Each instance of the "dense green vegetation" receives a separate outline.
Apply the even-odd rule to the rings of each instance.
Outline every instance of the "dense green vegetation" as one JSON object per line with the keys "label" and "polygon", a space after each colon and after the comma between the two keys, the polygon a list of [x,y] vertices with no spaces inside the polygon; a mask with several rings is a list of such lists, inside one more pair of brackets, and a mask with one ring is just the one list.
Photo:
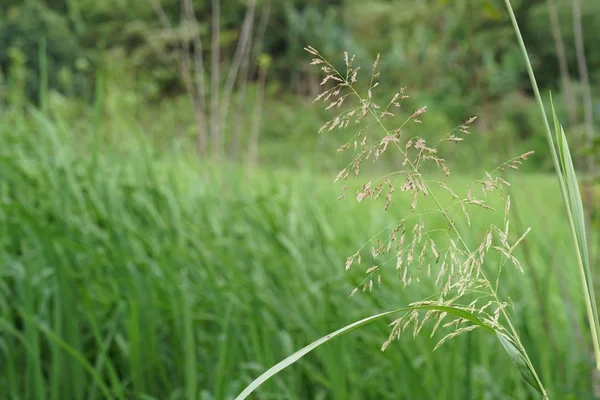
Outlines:
{"label": "dense green vegetation", "polygon": [[[178,68],[179,44],[192,54],[194,33],[202,39],[207,86],[211,76],[211,1],[195,3],[196,24],[181,18],[185,0],[157,1],[175,28],[164,27],[151,0],[10,0],[0,3],[0,393],[2,398],[19,400],[136,399],[231,399],[266,369],[314,339],[363,317],[404,306],[431,293],[427,284],[404,288],[394,269],[385,270],[374,291],[348,296],[366,277],[360,269],[344,272],[345,259],[386,227],[407,215],[412,198],[399,192],[388,212],[382,212],[383,202],[357,204],[351,197],[336,202],[342,185],[330,183],[347,158],[334,152],[346,138],[316,132],[331,115],[311,105],[310,98],[319,91],[320,77],[310,71],[303,47],[309,43],[342,62],[343,49],[359,55],[368,71],[370,59],[382,52],[383,96],[405,86],[411,96],[404,104],[406,114],[426,104],[430,108],[422,126],[414,126],[412,133],[434,139],[474,114],[479,116],[467,141],[451,153],[452,187],[465,190],[488,170],[516,155],[536,150],[520,171],[505,172],[512,183],[511,225],[518,231],[533,228],[516,252],[527,271],[505,270],[500,294],[512,301],[520,335],[552,399],[593,399],[598,395],[589,330],[566,219],[541,126],[510,25],[500,1],[256,1],[256,35],[243,78],[235,81],[227,117],[220,113],[222,149],[198,158],[198,100],[191,96]],[[537,399],[494,338],[477,331],[452,340],[431,353],[440,336],[405,336],[381,353],[391,319],[368,326],[324,346],[261,387],[254,396],[259,399]],[[570,1],[555,0],[577,104],[571,115],[550,28],[548,1],[514,1],[543,90],[551,89],[578,156],[587,149],[585,113],[575,51]],[[221,1],[218,94],[227,93],[227,78],[250,1]],[[600,78],[600,52],[592,40],[600,11],[597,0],[582,0],[582,21],[590,80]],[[464,231],[466,241],[474,246],[498,215],[482,210],[471,213],[472,226]],[[376,174],[398,165],[398,159],[388,155],[366,173]],[[590,231],[591,257],[598,259],[597,230]],[[206,127],[213,126],[210,92],[206,96]],[[267,22],[260,37],[261,17]],[[577,157],[582,173],[586,164]],[[439,230],[448,224],[439,218]]]}
{"label": "dense green vegetation", "polygon": [[[131,133],[139,142],[117,150],[112,145],[85,143],[93,133],[93,125],[82,126],[75,136],[63,119],[53,120],[33,110],[23,115],[6,114],[1,130],[2,148],[2,332],[1,346],[4,365],[0,389],[13,398],[33,399],[154,398],[230,398],[262,370],[322,334],[366,315],[406,304],[418,296],[414,289],[403,291],[392,270],[384,274],[381,289],[349,299],[350,290],[363,279],[359,271],[348,275],[342,271],[345,257],[405,211],[402,198],[387,215],[379,207],[334,200],[338,194],[329,181],[311,173],[257,171],[249,176],[236,168],[209,169],[175,151],[155,152],[141,135]],[[406,337],[383,353],[378,350],[389,328],[377,323],[328,345],[260,390],[257,398],[408,398],[454,399],[461,398],[527,398],[528,390],[494,340],[479,332],[449,343],[431,354],[435,339]],[[555,228],[565,224],[554,179],[536,175],[514,177],[517,212],[512,221],[535,230],[523,250],[528,270],[526,276],[511,270],[504,289],[514,302],[520,330],[555,398],[591,398],[593,362],[588,353],[585,317],[575,275],[564,273],[573,258],[567,231]],[[472,218],[474,239],[490,220],[483,211]],[[455,178],[454,184],[466,187],[472,177]]]}
{"label": "dense green vegetation", "polygon": [[[304,101],[317,93],[319,79],[307,66],[303,47],[310,43],[332,57],[341,56],[343,49],[355,54],[366,66],[380,52],[383,56],[380,69],[390,93],[398,87],[409,87],[412,107],[429,106],[436,114],[429,121],[429,131],[443,131],[477,114],[480,137],[472,154],[478,155],[490,148],[512,151],[516,142],[537,151],[535,166],[550,171],[551,167],[527,77],[502,0],[435,0],[416,2],[384,0],[365,2],[353,0],[307,1],[293,0],[283,1],[257,0],[247,70],[240,66],[229,113],[229,127],[221,126],[225,145],[235,155],[247,148],[255,113],[261,114],[259,158],[262,163],[296,165],[331,159],[325,156],[339,140],[313,135],[324,119],[322,115],[306,107]],[[195,5],[196,22],[191,24],[180,16],[185,1],[176,0],[28,1],[3,1],[0,7],[0,69],[4,85],[21,87],[31,99],[38,102],[46,87],[63,95],[93,101],[101,77],[111,76],[121,91],[117,96],[141,99],[134,110],[146,123],[145,130],[157,132],[161,142],[175,138],[194,143],[194,117],[177,64],[179,43],[183,40],[191,49],[190,37],[199,32],[203,48],[207,111],[210,115],[211,38],[211,1],[198,1]],[[553,89],[562,120],[579,143],[584,132],[585,111],[581,104],[584,91],[577,61],[571,2],[566,0],[519,0],[514,3],[543,92]],[[235,55],[249,1],[226,1],[220,8],[220,84],[222,89]],[[582,0],[582,30],[590,80],[594,82],[600,74],[600,52],[594,44],[600,6],[596,0]],[[568,70],[569,93],[564,91],[548,3],[554,3],[565,50],[564,61]],[[260,86],[261,64],[266,68],[265,103],[262,112],[255,109],[256,92]],[[155,3],[160,3],[173,28],[165,26],[155,12]],[[477,165],[484,159],[468,157],[464,159],[467,168]],[[42,38],[46,44],[46,62],[39,57]],[[45,68],[45,84],[38,79]],[[598,90],[592,85],[592,96]]]}

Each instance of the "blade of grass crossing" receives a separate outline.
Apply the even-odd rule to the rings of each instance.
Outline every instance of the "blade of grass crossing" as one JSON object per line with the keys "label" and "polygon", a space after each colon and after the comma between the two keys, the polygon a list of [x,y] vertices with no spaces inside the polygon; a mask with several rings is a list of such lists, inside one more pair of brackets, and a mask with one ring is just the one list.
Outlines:
{"label": "blade of grass crossing", "polygon": [[[113,315],[110,319],[106,327],[107,334],[103,337],[95,314],[91,311],[91,299],[87,297],[83,300],[86,305],[86,312],[93,336],[96,343],[100,350],[96,358],[94,369],[99,377],[103,379],[104,370],[106,370],[107,379],[111,386],[111,392],[116,399],[125,400],[124,393],[124,388],[119,379],[116,367],[108,354],[109,347],[115,339],[118,329],[118,321],[123,311],[123,304],[118,305]],[[91,399],[97,398],[96,393],[98,390],[98,384],[94,381],[90,387],[86,398]]]}
{"label": "blade of grass crossing", "polygon": [[23,315],[25,319],[33,324],[50,340],[56,343],[72,357],[80,365],[85,369],[96,383],[107,400],[113,398],[109,389],[98,375],[92,365],[90,365],[82,354],[60,338],[56,333],[52,331],[42,323],[29,315]]}
{"label": "blade of grass crossing", "polygon": [[362,326],[390,315],[397,313],[418,310],[433,310],[445,312],[467,320],[472,323],[495,335],[499,340],[517,367],[522,377],[538,391],[542,394],[543,390],[539,386],[535,377],[535,373],[532,368],[526,361],[526,359],[509,338],[481,321],[471,313],[458,308],[432,305],[420,305],[418,306],[407,307],[374,315],[357,321],[327,335],[317,340],[293,354],[269,369],[247,386],[241,394],[236,397],[236,400],[242,400],[246,398],[266,381],[284,369],[293,364],[310,352],[325,343],[337,337],[347,333]]}

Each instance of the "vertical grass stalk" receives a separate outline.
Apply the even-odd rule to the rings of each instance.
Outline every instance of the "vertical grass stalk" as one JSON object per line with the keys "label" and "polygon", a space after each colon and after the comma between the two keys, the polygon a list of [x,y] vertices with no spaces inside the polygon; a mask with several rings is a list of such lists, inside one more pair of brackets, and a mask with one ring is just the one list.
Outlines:
{"label": "vertical grass stalk", "polygon": [[[536,100],[542,113],[545,130],[555,169],[567,211],[571,234],[576,250],[577,259],[586,306],[596,362],[596,367],[600,372],[600,325],[594,291],[585,230],[585,222],[583,214],[583,205],[579,195],[577,179],[573,166],[566,138],[557,118],[556,113],[553,108],[556,138],[553,136],[533,70],[510,0],[504,0],[522,53],[525,61],[528,73],[534,92]],[[560,151],[560,159],[556,149],[557,145]]]}

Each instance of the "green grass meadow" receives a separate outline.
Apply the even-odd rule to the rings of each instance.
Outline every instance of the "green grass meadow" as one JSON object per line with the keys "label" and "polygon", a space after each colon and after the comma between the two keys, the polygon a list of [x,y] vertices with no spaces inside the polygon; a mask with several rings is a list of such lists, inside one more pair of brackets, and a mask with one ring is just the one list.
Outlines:
{"label": "green grass meadow", "polygon": [[[416,286],[404,289],[392,270],[383,272],[381,287],[349,298],[350,291],[364,279],[364,269],[343,270],[346,258],[388,225],[406,215],[411,199],[398,196],[390,210],[383,213],[383,203],[359,203],[350,197],[339,202],[340,186],[332,184],[336,171],[326,175],[301,168],[294,170],[246,170],[226,165],[208,167],[178,148],[159,152],[132,127],[127,137],[114,128],[109,139],[99,134],[98,120],[76,127],[32,109],[25,114],[3,114],[0,130],[0,398],[9,400],[116,399],[124,400],[233,399],[246,385],[272,365],[321,336],[363,317],[404,306],[423,297]],[[383,352],[379,349],[390,331],[386,323],[378,321],[323,346],[264,385],[252,397],[260,399],[538,399],[517,373],[496,339],[477,330],[431,351],[440,337],[406,335]],[[512,173],[513,213],[511,223],[516,232],[533,229],[518,252],[527,273],[508,268],[503,274],[503,292],[514,304],[521,337],[553,399],[593,399],[593,357],[568,228],[554,176]],[[473,226],[465,231],[469,242],[475,244],[496,215],[482,211],[471,214]],[[459,188],[482,176],[454,176],[452,183]]]}

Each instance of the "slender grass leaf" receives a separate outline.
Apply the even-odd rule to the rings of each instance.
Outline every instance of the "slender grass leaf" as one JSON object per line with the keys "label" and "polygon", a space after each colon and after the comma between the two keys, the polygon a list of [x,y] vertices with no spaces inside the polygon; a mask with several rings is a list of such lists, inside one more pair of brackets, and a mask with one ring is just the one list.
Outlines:
{"label": "slender grass leaf", "polygon": [[576,254],[584,291],[586,306],[590,322],[590,327],[592,334],[593,343],[596,356],[597,367],[600,371],[600,345],[599,341],[600,329],[596,299],[593,284],[593,278],[587,244],[587,237],[585,225],[585,219],[583,203],[581,197],[577,175],[575,171],[566,136],[563,128],[560,124],[551,97],[551,101],[556,137],[564,180],[563,193],[564,198],[567,205],[569,221],[573,238],[577,252]]}
{"label": "slender grass leaf", "polygon": [[[571,234],[577,250],[578,263],[585,297],[586,308],[592,337],[596,362],[596,368],[600,371],[600,325],[597,308],[592,285],[593,285],[588,253],[583,214],[583,207],[580,196],[575,172],[572,161],[566,136],[558,121],[557,115],[552,104],[555,131],[555,135],[553,135],[549,124],[544,105],[523,38],[511,4],[510,0],[504,0],[525,62],[532,87],[542,116],[550,151],[553,159],[556,173],[561,189],[567,210],[571,230]],[[559,154],[557,154],[556,147],[558,147]]]}
{"label": "slender grass leaf", "polygon": [[[495,334],[500,338],[500,333],[490,326],[483,322],[470,312],[455,307],[432,305],[417,305],[419,306],[406,307],[374,315],[357,321],[327,335],[317,340],[288,357],[272,367],[260,376],[244,389],[241,394],[236,397],[236,400],[241,400],[245,399],[255,390],[272,377],[284,369],[293,364],[310,352],[325,343],[335,338],[362,326],[372,322],[396,313],[418,310],[434,310],[444,312],[465,319],[491,333]],[[511,358],[515,360],[514,353],[517,349],[505,343],[508,339],[501,340],[501,342]],[[522,372],[523,377],[527,380],[529,376]]]}
{"label": "slender grass leaf", "polygon": [[260,376],[244,389],[236,398],[236,400],[242,400],[246,398],[266,381],[287,367],[293,364],[310,352],[325,343],[335,338],[362,326],[390,315],[401,312],[411,310],[410,306],[409,308],[403,308],[382,313],[371,316],[355,322],[329,334],[317,340],[288,357],[272,367]]}
{"label": "slender grass leaf", "polygon": [[517,368],[522,378],[541,394],[543,394],[543,392],[535,378],[535,376],[528,363],[525,356],[517,347],[511,339],[504,334],[496,331],[496,336]]}
{"label": "slender grass leaf", "polygon": [[49,339],[57,344],[65,350],[69,354],[89,373],[102,392],[106,399],[112,399],[113,397],[109,389],[105,384],[102,379],[97,373],[92,365],[90,365],[83,355],[63,340],[42,323],[41,323],[35,319],[28,316],[23,316],[28,320],[32,321]]}

